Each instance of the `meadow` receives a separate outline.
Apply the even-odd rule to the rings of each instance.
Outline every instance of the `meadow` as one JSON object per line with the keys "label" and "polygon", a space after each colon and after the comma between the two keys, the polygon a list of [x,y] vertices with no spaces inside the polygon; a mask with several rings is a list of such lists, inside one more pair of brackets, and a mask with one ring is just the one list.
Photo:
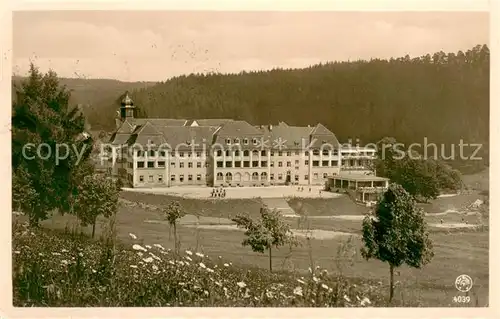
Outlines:
{"label": "meadow", "polygon": [[[257,282],[294,282],[300,277],[312,279],[309,269],[323,268],[330,274],[328,288],[334,283],[360,288],[356,296],[346,297],[350,300],[367,297],[374,305],[387,306],[389,266],[376,260],[365,261],[360,255],[361,241],[360,234],[361,222],[359,218],[333,218],[348,215],[357,217],[367,211],[366,207],[358,206],[338,198],[288,198],[289,206],[300,214],[299,206],[307,211],[311,218],[285,218],[292,228],[321,230],[339,233],[332,237],[317,237],[310,240],[299,236],[301,246],[292,248],[285,247],[273,252],[273,268],[278,274],[270,274],[268,270],[268,255],[256,253],[241,245],[244,235],[242,231],[230,227],[230,218],[238,213],[247,213],[253,217],[257,217],[262,204],[258,198],[209,200],[184,198],[165,195],[122,192],[116,220],[116,240],[125,247],[127,262],[119,267],[129,268],[126,264],[134,263],[135,254],[129,250],[135,242],[143,245],[160,245],[167,251],[174,249],[173,234],[161,211],[162,207],[173,200],[178,200],[188,215],[181,219],[177,229],[181,244],[181,251],[198,252],[213,261],[225,261],[240,273],[238,281],[232,280],[230,286],[242,281],[249,285],[248,279],[241,279],[248,269],[259,278]],[[394,306],[484,306],[488,305],[489,275],[489,235],[486,214],[482,213],[483,227],[450,229],[429,226],[435,255],[431,263],[420,269],[405,267],[398,268],[395,277],[396,284]],[[442,197],[422,206],[432,214],[449,210],[453,212],[439,215],[430,215],[425,218],[429,224],[466,222],[473,224],[478,222],[478,214],[460,214],[456,212],[464,209],[472,202],[482,196],[479,189],[474,189],[467,193],[451,197]],[[70,234],[90,234],[90,229],[81,228],[74,217],[56,214],[42,223],[42,231],[49,231],[45,236],[51,236],[57,239],[44,241],[50,247],[44,247],[42,242],[14,238],[14,245],[28,246],[34,251],[59,251],[65,244],[53,248],[51,243],[65,241],[70,245]],[[463,295],[454,286],[455,278],[462,274],[468,274],[475,282],[470,292],[471,302],[467,304],[454,304],[453,297]],[[237,305],[236,301],[221,299],[217,301],[192,299],[188,305]],[[293,301],[286,299],[273,301],[269,305],[303,305],[314,306],[311,301]],[[99,238],[106,235],[109,220],[99,219],[95,236]],[[337,296],[335,301],[321,301],[322,305],[343,306],[346,300]],[[169,302],[156,296],[162,305],[180,305],[181,299],[172,298]],[[260,299],[244,305],[268,305]],[[108,300],[107,305],[124,304],[119,300]],[[287,287],[289,296],[298,296],[293,294],[294,284]],[[178,285],[161,276],[167,285]],[[16,216],[15,220],[22,221],[24,216]],[[139,242],[132,238],[130,234],[139,237]],[[212,286],[206,286],[210,295]],[[21,256],[13,254],[14,260]],[[92,260],[99,259],[96,254]],[[141,299],[139,304],[147,302]]]}

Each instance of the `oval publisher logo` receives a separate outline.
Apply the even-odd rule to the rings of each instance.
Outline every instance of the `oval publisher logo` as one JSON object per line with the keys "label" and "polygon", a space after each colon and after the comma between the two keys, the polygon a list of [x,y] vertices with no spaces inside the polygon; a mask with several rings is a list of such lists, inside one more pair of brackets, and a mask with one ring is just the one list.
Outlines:
{"label": "oval publisher logo", "polygon": [[458,276],[455,281],[455,288],[461,292],[469,292],[473,285],[473,282],[470,276],[463,274],[459,276]]}

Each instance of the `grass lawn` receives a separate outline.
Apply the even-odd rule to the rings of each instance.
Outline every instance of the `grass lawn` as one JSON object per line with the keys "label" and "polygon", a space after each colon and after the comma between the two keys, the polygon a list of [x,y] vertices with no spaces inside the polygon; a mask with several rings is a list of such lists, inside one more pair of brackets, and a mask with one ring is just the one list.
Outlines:
{"label": "grass lawn", "polygon": [[[453,296],[460,295],[454,286],[455,277],[466,273],[474,279],[474,285],[471,295],[477,295],[478,305],[483,306],[488,303],[488,231],[463,231],[455,230],[451,232],[443,231],[430,232],[435,248],[435,256],[431,263],[420,270],[401,267],[394,280],[399,281],[396,291],[396,298],[403,300],[419,299],[425,306],[453,306]],[[338,265],[342,267],[342,272],[347,276],[355,278],[364,278],[388,283],[388,266],[378,261],[364,261],[359,253],[361,243],[359,238],[355,238],[347,257],[338,256],[337,250],[346,237],[339,237],[338,239],[320,240],[312,240],[309,252],[305,240],[301,247],[294,248],[288,259],[289,249],[285,248],[273,252],[273,268],[306,271],[310,265],[310,250],[314,264],[332,271],[338,271]],[[241,246],[244,235],[242,231],[202,229],[179,227],[178,231],[180,236],[182,249],[191,249],[200,251],[213,257],[221,256],[237,264],[244,264],[268,268],[268,257]],[[118,213],[117,224],[119,239],[125,242],[130,241],[129,233],[135,234],[147,244],[158,243],[166,247],[173,248],[173,236],[170,236],[168,224],[162,223],[149,223],[144,220],[161,220],[162,216],[159,212],[139,207],[127,207],[122,205]],[[179,200],[188,213],[203,212],[204,216],[227,217],[238,212],[247,212],[254,216],[258,215],[260,201],[250,199],[213,201],[186,199]],[[351,220],[311,219],[311,228],[335,230],[349,232],[359,232],[361,222]],[[129,200],[144,201],[154,205],[164,205],[174,198],[172,196],[129,193],[122,196]],[[72,216],[56,216],[42,223],[47,227],[56,228],[75,227],[76,222]],[[297,219],[288,219],[293,227],[297,228]],[[102,226],[98,225],[96,231],[97,237],[101,232]],[[449,214],[440,218],[456,218]]]}

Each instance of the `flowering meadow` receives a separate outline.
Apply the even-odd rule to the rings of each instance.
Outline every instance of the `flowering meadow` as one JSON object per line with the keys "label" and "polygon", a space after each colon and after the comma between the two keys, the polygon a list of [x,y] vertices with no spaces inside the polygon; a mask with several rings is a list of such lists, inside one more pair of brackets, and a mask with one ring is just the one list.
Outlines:
{"label": "flowering meadow", "polygon": [[374,284],[359,282],[355,283],[339,275],[331,274],[319,267],[304,273],[281,272],[273,273],[263,269],[235,265],[219,256],[210,256],[190,250],[185,250],[176,255],[170,250],[157,243],[145,243],[133,233],[129,234],[133,243],[125,246],[109,238],[102,238],[98,241],[67,230],[30,229],[27,224],[16,222],[13,226],[13,293],[15,306],[56,306],[72,307],[76,306],[125,307],[129,306],[144,307],[187,306],[236,307],[354,307],[384,306],[386,289]]}

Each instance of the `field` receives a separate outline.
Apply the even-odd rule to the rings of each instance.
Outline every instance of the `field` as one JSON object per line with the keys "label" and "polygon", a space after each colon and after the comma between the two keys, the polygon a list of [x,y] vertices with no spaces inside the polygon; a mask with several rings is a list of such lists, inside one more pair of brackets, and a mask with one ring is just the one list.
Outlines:
{"label": "field", "polygon": [[[463,214],[463,210],[477,199],[484,199],[477,189],[465,194],[443,197],[423,206],[430,215],[426,217],[430,227],[435,255],[431,263],[421,269],[399,268],[395,278],[397,282],[395,296],[401,304],[417,303],[426,306],[454,306],[453,297],[459,295],[454,286],[455,277],[466,273],[474,279],[474,286],[471,292],[473,302],[469,306],[484,306],[488,304],[489,274],[488,264],[489,240],[487,217],[478,213]],[[238,213],[246,213],[256,217],[263,202],[258,198],[230,199],[196,199],[158,194],[145,194],[137,192],[123,192],[117,219],[118,238],[125,243],[132,241],[128,233],[132,233],[148,244],[160,244],[167,248],[173,248],[173,237],[168,226],[161,214],[160,208],[172,200],[178,200],[189,215],[182,219],[178,231],[183,249],[199,251],[212,257],[220,256],[236,265],[263,267],[268,267],[268,257],[241,246],[243,232],[231,225],[230,217]],[[286,247],[274,253],[273,268],[277,270],[294,270],[300,273],[306,273],[308,268],[319,266],[332,272],[341,273],[350,278],[372,280],[386,285],[388,281],[388,265],[375,261],[366,261],[359,255],[360,241],[361,216],[367,209],[341,198],[295,198],[288,198],[288,205],[298,213],[300,205],[307,210],[308,218],[287,217],[286,219],[298,232],[306,226],[316,231],[309,247],[304,237],[300,237],[302,245],[292,250]],[[76,221],[69,216],[55,216],[43,223],[46,227],[60,229],[77,227]],[[352,235],[352,246],[347,248],[344,243]],[[476,228],[455,228],[480,224],[484,225]],[[97,226],[98,237],[102,227]],[[339,247],[343,247],[343,252],[339,253]]]}

